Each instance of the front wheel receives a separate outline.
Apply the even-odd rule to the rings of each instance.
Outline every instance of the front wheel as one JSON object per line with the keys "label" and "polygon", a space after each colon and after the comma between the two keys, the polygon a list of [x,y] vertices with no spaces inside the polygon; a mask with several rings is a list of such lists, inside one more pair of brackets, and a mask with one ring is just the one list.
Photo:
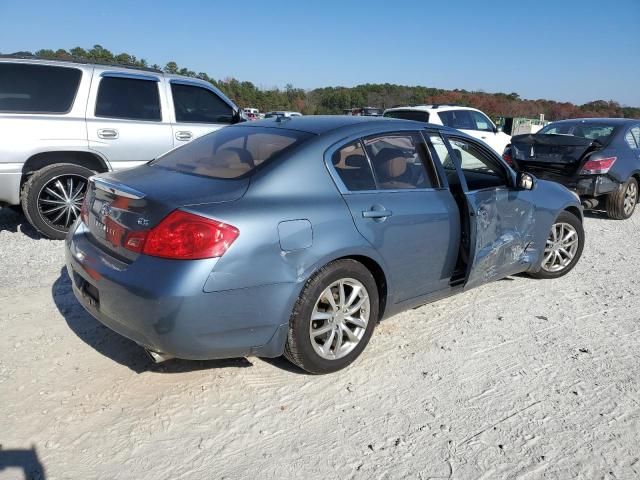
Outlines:
{"label": "front wheel", "polygon": [[346,259],[331,262],[315,274],[307,283],[302,291],[291,316],[285,352],[285,356],[293,363],[310,373],[317,374],[331,373],[346,367],[358,357],[367,345],[377,321],[379,312],[379,300],[376,282],[368,269],[355,260]]}
{"label": "front wheel", "polygon": [[585,235],[583,226],[579,218],[567,211],[563,211],[557,218],[552,226],[545,246],[541,268],[538,272],[530,274],[534,277],[546,279],[558,278],[567,274],[575,267],[582,254],[584,246]]}
{"label": "front wheel", "polygon": [[21,205],[27,220],[42,234],[51,239],[64,239],[70,227],[79,215],[81,207],[87,187],[87,179],[95,173],[84,167],[72,164],[55,164],[43,168],[35,172],[24,184],[21,193]]}
{"label": "front wheel", "polygon": [[634,212],[636,205],[638,202],[638,183],[634,177],[631,177],[614,192],[609,194],[606,199],[606,207],[608,216],[613,219],[622,220],[630,218]]}

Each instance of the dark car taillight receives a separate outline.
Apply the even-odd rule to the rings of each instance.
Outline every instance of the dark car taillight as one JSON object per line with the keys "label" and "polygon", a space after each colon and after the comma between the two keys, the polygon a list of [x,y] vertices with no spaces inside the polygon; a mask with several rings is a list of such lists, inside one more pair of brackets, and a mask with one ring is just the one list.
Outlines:
{"label": "dark car taillight", "polygon": [[599,159],[589,160],[585,163],[581,171],[581,174],[606,174],[611,168],[617,159],[617,157],[608,157]]}
{"label": "dark car taillight", "polygon": [[504,150],[502,157],[503,159],[508,165],[513,167],[514,165],[513,159],[512,159],[510,151],[508,147]]}
{"label": "dark car taillight", "polygon": [[179,210],[176,210],[163,219],[157,226],[150,230],[128,232],[123,245],[129,250],[147,255],[171,259],[200,259],[218,257],[222,256],[239,235],[239,230],[233,226],[211,219]]}

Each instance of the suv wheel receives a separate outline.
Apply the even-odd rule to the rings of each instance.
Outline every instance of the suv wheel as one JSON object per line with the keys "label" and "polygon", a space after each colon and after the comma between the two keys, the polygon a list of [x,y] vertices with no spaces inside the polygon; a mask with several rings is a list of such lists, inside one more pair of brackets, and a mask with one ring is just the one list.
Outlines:
{"label": "suv wheel", "polygon": [[331,373],[346,367],[358,357],[367,345],[377,321],[379,310],[377,285],[370,271],[357,261],[347,259],[333,262],[325,266],[308,281],[301,293],[292,314],[285,351],[285,356],[293,363],[310,373],[318,374]]}
{"label": "suv wheel", "polygon": [[87,168],[72,164],[55,164],[43,168],[34,173],[23,185],[21,193],[21,204],[25,215],[30,224],[43,235],[51,239],[64,239],[70,227],[78,216],[85,196],[87,185],[87,179],[95,173]]}
{"label": "suv wheel", "polygon": [[580,219],[571,213],[563,211],[558,217],[552,226],[543,254],[543,260],[539,271],[531,274],[533,277],[547,279],[558,278],[565,275],[574,268],[581,256],[584,248],[585,233]]}
{"label": "suv wheel", "polygon": [[633,176],[628,180],[614,192],[608,195],[606,201],[606,207],[608,216],[613,219],[622,220],[630,218],[634,212],[636,205],[638,202],[638,182]]}

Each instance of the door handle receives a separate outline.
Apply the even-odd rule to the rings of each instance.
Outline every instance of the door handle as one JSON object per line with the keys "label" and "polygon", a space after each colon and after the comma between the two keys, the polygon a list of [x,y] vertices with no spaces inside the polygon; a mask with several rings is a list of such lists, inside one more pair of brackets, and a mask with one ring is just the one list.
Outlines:
{"label": "door handle", "polygon": [[175,138],[180,141],[186,141],[191,140],[193,136],[192,132],[188,131],[179,131],[175,133]]}
{"label": "door handle", "polygon": [[97,134],[99,138],[104,139],[117,139],[119,135],[118,130],[114,129],[98,129]]}
{"label": "door handle", "polygon": [[363,218],[381,219],[384,218],[388,217],[392,215],[392,211],[382,209],[384,210],[372,210],[362,211],[362,214]]}

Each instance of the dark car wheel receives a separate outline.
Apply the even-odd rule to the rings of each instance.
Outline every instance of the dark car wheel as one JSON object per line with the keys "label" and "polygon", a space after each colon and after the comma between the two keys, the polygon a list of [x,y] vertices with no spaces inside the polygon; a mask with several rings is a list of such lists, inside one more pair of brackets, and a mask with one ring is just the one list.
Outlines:
{"label": "dark car wheel", "polygon": [[551,279],[563,276],[573,269],[582,255],[585,237],[584,229],[580,219],[571,213],[563,211],[558,217],[552,226],[550,233],[545,246],[541,268],[538,272],[532,274],[535,278]]}
{"label": "dark car wheel", "polygon": [[27,220],[42,234],[51,239],[64,239],[69,229],[79,214],[87,186],[87,179],[95,173],[91,170],[74,164],[58,164],[48,166],[34,173],[23,186],[21,194],[21,205]]}
{"label": "dark car wheel", "polygon": [[355,260],[346,259],[331,262],[316,273],[306,284],[302,291],[291,316],[285,354],[290,361],[310,373],[317,374],[331,373],[346,367],[360,355],[368,343],[378,318],[379,310],[379,298],[376,282],[368,269]]}
{"label": "dark car wheel", "polygon": [[608,195],[606,201],[606,207],[608,216],[613,219],[623,220],[631,217],[638,202],[638,182],[633,176],[629,180],[622,185],[614,192]]}

